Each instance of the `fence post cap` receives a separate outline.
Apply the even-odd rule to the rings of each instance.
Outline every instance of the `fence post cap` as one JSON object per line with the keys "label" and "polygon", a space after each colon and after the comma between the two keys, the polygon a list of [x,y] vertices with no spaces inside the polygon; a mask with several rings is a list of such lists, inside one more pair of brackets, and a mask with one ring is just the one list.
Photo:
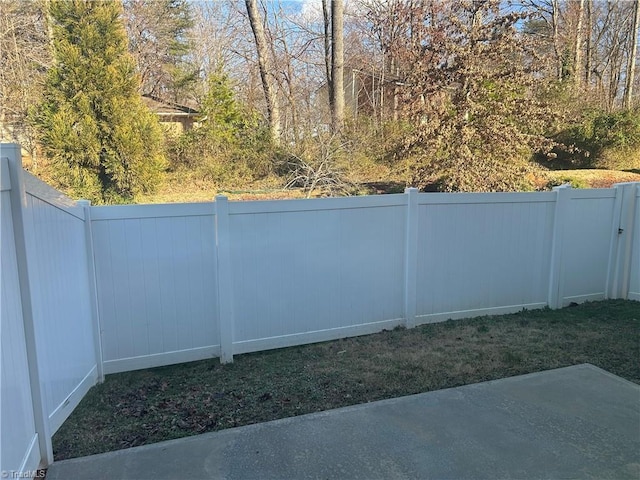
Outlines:
{"label": "fence post cap", "polygon": [[91,201],[89,200],[84,199],[80,199],[79,201],[78,199],[76,203],[80,206],[86,207],[91,206]]}

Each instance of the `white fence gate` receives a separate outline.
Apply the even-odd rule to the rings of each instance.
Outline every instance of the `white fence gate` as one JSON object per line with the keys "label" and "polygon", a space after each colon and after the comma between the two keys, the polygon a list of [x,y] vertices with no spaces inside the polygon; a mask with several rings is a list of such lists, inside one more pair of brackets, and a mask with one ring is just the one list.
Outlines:
{"label": "white fence gate", "polygon": [[25,472],[52,461],[51,437],[91,386],[105,374],[214,357],[230,362],[236,354],[377,332],[386,328],[543,307],[559,308],[574,302],[612,298],[640,299],[640,184],[620,184],[611,189],[580,190],[560,186],[551,192],[476,194],[421,194],[410,188],[404,194],[366,197],[229,203],[223,196],[210,203],[92,207],[86,202],[74,202],[22,171],[18,145],[0,145],[1,244],[0,471]]}

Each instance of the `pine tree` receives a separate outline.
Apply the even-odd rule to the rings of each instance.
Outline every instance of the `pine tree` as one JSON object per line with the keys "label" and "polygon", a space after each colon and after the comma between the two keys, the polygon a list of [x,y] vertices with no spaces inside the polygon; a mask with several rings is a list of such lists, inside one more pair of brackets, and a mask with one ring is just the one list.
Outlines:
{"label": "pine tree", "polygon": [[54,66],[48,72],[43,101],[33,116],[39,132],[40,145],[55,166],[55,177],[73,196],[87,198],[97,203],[109,203],[129,201],[138,193],[152,191],[161,180],[165,166],[162,134],[157,118],[143,105],[139,92],[140,80],[135,70],[135,62],[127,50],[127,38],[120,16],[122,7],[120,3],[109,0],[51,0],[50,15],[53,25]]}
{"label": "pine tree", "polygon": [[219,70],[209,76],[207,80],[207,92],[200,104],[200,113],[199,126],[185,133],[176,145],[177,151],[172,152],[176,164],[183,164],[194,167],[215,163],[237,163],[240,159],[244,160],[265,150],[268,140],[264,130],[260,128],[256,114],[246,110],[242,106],[237,100],[230,80],[227,74]]}
{"label": "pine tree", "polygon": [[206,136],[212,142],[219,144],[238,144],[239,136],[248,133],[243,131],[245,123],[245,119],[236,98],[227,75],[222,72],[217,72],[210,75],[208,79],[208,91],[202,102],[201,111],[205,116],[200,133]]}

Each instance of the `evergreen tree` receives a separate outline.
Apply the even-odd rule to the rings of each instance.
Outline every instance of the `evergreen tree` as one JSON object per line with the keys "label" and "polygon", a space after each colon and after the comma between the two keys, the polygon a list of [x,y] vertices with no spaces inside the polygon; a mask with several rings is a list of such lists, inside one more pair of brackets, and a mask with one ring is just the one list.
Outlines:
{"label": "evergreen tree", "polygon": [[135,62],[127,50],[127,37],[120,17],[122,5],[110,0],[51,0],[50,15],[53,25],[54,66],[48,71],[43,102],[33,114],[43,149],[54,164],[56,179],[74,196],[87,198],[98,203],[111,203],[131,200],[136,194],[153,190],[161,180],[165,164],[162,133],[157,119],[143,104],[139,93],[140,81],[135,69]]}
{"label": "evergreen tree", "polygon": [[209,140],[219,144],[237,144],[240,137],[249,133],[244,131],[248,118],[242,111],[235,97],[228,75],[222,72],[216,72],[208,77],[208,91],[202,102],[201,109],[204,116],[200,133],[207,136]]}
{"label": "evergreen tree", "polygon": [[207,179],[219,185],[238,186],[267,175],[271,171],[273,148],[266,126],[261,126],[257,113],[247,109],[237,101],[231,81],[225,72],[218,70],[207,78],[207,91],[200,104],[200,117],[198,126],[186,132],[170,146],[169,153],[173,170],[178,171],[198,179]]}
{"label": "evergreen tree", "polygon": [[264,150],[264,146],[268,143],[264,130],[259,128],[256,115],[244,110],[237,100],[228,75],[221,70],[210,75],[207,81],[208,90],[201,102],[200,109],[201,116],[198,127],[185,133],[178,147],[179,151],[174,156],[178,162],[191,166],[206,164],[212,161],[223,162],[234,162],[241,157],[245,158],[250,155],[253,148]]}

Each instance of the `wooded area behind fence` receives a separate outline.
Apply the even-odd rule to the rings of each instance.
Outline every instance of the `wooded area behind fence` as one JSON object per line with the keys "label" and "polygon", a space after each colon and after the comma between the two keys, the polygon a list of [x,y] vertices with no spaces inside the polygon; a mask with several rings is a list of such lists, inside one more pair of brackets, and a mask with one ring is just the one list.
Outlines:
{"label": "wooded area behind fence", "polygon": [[545,307],[558,308],[574,302],[612,298],[640,299],[640,184],[620,184],[611,189],[577,190],[562,186],[551,192],[474,194],[422,194],[413,189],[397,195],[230,203],[223,196],[210,203],[161,205],[95,206],[73,201],[22,171],[18,145],[1,145],[2,330],[1,471],[23,471],[52,462],[51,437],[87,392],[104,374],[214,357],[228,363],[237,354],[365,334],[401,326],[411,327],[423,323]]}

